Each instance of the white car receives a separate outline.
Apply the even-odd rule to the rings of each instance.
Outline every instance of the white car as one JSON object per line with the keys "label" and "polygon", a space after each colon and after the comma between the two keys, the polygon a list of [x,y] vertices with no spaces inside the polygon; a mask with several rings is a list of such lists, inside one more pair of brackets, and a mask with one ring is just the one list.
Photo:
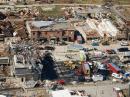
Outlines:
{"label": "white car", "polygon": [[119,91],[122,90],[118,87],[113,87],[113,90],[115,91]]}
{"label": "white car", "polygon": [[93,75],[92,77],[93,81],[103,81],[103,76],[101,75]]}
{"label": "white car", "polygon": [[123,78],[118,74],[116,73],[112,73],[112,77],[114,77],[118,79],[119,79]]}
{"label": "white car", "polygon": [[124,41],[121,41],[120,45],[123,46],[128,46],[129,45],[128,42],[123,40]]}

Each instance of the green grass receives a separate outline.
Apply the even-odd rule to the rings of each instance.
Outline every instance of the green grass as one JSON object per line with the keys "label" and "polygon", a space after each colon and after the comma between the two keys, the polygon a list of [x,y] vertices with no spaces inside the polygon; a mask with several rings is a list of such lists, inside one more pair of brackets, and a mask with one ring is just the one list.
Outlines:
{"label": "green grass", "polygon": [[79,3],[86,4],[84,3],[89,4],[101,4],[102,2],[102,0],[75,0],[75,3]]}
{"label": "green grass", "polygon": [[[73,4],[74,3],[76,3],[81,4],[79,3],[84,4],[100,4],[105,3],[103,2],[108,0],[73,0]],[[130,0],[111,0],[116,4],[130,4]],[[70,3],[72,0],[57,0],[53,3]]]}
{"label": "green grass", "polygon": [[[103,2],[108,0],[106,0],[54,0],[54,4],[55,3],[59,4],[58,3],[62,4],[60,3],[65,4],[73,3],[82,4],[101,4],[105,3]],[[114,3],[119,4],[130,4],[130,0],[112,0]],[[26,0],[27,3],[30,4],[34,4],[37,2],[31,2],[30,0]],[[24,2],[19,2],[16,4],[20,5],[25,3]],[[45,4],[44,2],[39,3],[42,4],[40,3]]]}
{"label": "green grass", "polygon": [[39,10],[42,16],[45,17],[59,17],[63,16],[63,11],[61,11],[61,8],[63,7],[59,6],[55,6],[55,8],[54,9],[50,11],[45,11],[41,9],[43,8],[39,7]]}
{"label": "green grass", "polygon": [[130,4],[130,0],[119,0],[118,2],[121,4]]}
{"label": "green grass", "polygon": [[88,4],[86,3],[91,4],[98,4],[102,3],[102,0],[55,0],[54,3],[73,3],[71,2],[79,4],[81,3],[82,4]]}

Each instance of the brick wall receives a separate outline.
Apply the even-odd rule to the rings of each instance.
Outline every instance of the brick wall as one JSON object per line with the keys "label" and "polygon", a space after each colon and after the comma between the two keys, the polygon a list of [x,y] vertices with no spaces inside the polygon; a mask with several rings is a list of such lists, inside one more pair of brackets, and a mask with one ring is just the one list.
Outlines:
{"label": "brick wall", "polygon": [[[38,34],[38,31],[32,31],[31,39],[32,38],[33,39],[37,39],[38,37],[38,36],[47,38],[49,40],[53,37],[59,38],[62,39],[62,37],[68,37],[69,38],[70,37],[73,41],[74,39],[74,31],[63,31],[65,32],[61,31],[41,31],[39,36]],[[64,33],[64,34],[63,35],[63,33]]]}

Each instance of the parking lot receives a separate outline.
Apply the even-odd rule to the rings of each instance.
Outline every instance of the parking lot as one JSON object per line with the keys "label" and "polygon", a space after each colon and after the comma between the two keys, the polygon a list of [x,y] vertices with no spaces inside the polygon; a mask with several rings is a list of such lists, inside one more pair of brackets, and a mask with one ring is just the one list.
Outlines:
{"label": "parking lot", "polygon": [[[76,66],[79,70],[80,66],[80,62],[81,62],[79,55],[81,54],[78,52],[68,52],[67,50],[67,46],[56,46],[56,47],[55,51],[52,52],[56,62],[55,67],[55,69],[59,77],[59,79],[66,79],[70,81],[74,81],[77,80],[77,75],[75,75],[76,70],[75,67]],[[104,46],[102,45],[98,46],[86,45],[87,44],[81,45],[85,48],[93,49],[94,48],[99,49],[97,50],[105,52],[106,56],[103,58],[104,57],[100,58],[102,57],[97,58],[93,56],[92,57],[93,52],[96,52],[92,50],[93,51],[89,51],[89,56],[90,60],[88,60],[90,63],[94,61],[96,62],[100,62],[105,64],[105,62],[109,62],[107,63],[111,62],[115,64],[119,64],[117,65],[121,64],[122,61],[120,59],[120,55],[122,55],[122,53],[119,53],[117,49],[120,48],[126,47],[127,46],[121,46],[119,42],[118,44],[112,44],[108,46]],[[109,51],[106,55],[106,50],[108,50],[111,49],[115,50],[116,53],[114,54],[108,54],[110,53]],[[112,82],[112,80],[111,75],[110,77],[109,75],[109,80],[110,78]],[[68,62],[68,65],[64,63],[67,62]],[[128,45],[127,47],[130,48]],[[87,76],[90,77],[90,75]],[[96,73],[96,70],[95,71]]]}

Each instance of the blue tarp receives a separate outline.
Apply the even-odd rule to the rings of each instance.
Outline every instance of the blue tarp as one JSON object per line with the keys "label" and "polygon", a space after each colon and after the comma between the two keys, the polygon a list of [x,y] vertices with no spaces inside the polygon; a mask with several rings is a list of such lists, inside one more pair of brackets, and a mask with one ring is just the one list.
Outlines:
{"label": "blue tarp", "polygon": [[124,75],[126,78],[130,76],[130,73],[125,73]]}
{"label": "blue tarp", "polygon": [[38,28],[51,26],[51,25],[55,23],[52,21],[33,21],[32,24],[33,26],[38,27]]}

